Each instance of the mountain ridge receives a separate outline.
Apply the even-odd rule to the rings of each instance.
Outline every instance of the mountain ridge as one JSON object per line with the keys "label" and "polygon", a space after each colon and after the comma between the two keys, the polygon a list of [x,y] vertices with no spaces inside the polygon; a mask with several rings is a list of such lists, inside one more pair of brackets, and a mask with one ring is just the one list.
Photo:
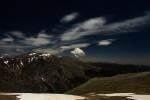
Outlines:
{"label": "mountain ridge", "polygon": [[3,92],[35,92],[42,93],[46,92],[55,93],[62,93],[72,89],[78,86],[95,77],[108,77],[113,76],[118,74],[129,73],[141,72],[146,71],[150,71],[150,66],[134,65],[126,65],[107,63],[99,63],[83,62],[76,58],[73,58],[65,56],[59,57],[54,55],[43,53],[37,53],[33,52],[35,53],[28,53],[14,57],[10,58],[11,57],[6,57],[0,58],[0,86],[0,91]]}

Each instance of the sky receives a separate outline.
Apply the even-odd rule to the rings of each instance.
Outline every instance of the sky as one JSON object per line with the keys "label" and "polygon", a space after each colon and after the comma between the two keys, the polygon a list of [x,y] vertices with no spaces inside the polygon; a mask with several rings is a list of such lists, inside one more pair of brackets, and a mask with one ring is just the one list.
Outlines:
{"label": "sky", "polygon": [[87,61],[97,61],[118,63],[133,64],[139,64],[150,65],[150,5],[150,1],[146,0],[137,1],[119,0],[108,1],[106,0],[68,0],[32,0],[7,0],[3,1],[0,1],[0,56],[14,56],[30,52],[35,52],[55,54],[55,55],[77,57],[82,60]]}

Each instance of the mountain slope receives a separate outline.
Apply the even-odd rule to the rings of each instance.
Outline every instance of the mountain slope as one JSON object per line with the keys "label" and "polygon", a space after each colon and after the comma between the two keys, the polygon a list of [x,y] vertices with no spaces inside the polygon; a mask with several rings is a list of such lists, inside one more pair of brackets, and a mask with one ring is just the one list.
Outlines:
{"label": "mountain slope", "polygon": [[57,57],[53,55],[37,53],[28,53],[30,54],[26,54],[19,56],[15,57],[11,59],[3,60],[0,64],[0,69],[1,73],[0,78],[0,91],[5,92],[53,92],[58,93],[66,91],[75,87],[88,80],[87,79],[87,78],[82,67],[83,66],[78,65],[78,63],[79,61],[75,59],[66,57]]}
{"label": "mountain slope", "polygon": [[96,93],[98,94],[103,93],[101,94],[106,93],[126,93],[124,92],[131,93],[148,94],[150,93],[150,72],[143,72],[139,73],[135,73],[125,74],[117,75],[112,77],[98,78],[94,78],[83,84],[65,93],[69,94],[82,95],[92,93]]}
{"label": "mountain slope", "polygon": [[105,77],[117,75],[117,74],[141,72],[146,71],[150,71],[150,66],[129,65],[125,65],[109,63],[98,63],[100,62],[95,63],[83,62],[75,58],[67,57],[66,56],[62,57],[58,57],[54,55],[39,53],[29,53],[21,55],[12,58],[10,57],[1,57],[0,60],[0,92],[40,92],[62,93],[72,89],[95,77]]}

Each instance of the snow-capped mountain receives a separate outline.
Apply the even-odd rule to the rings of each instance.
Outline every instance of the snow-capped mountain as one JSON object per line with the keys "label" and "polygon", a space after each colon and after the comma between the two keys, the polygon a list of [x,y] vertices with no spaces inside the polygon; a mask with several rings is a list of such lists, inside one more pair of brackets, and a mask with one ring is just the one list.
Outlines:
{"label": "snow-capped mountain", "polygon": [[[15,87],[17,91],[15,92],[59,92],[63,92],[73,88],[84,82],[88,79],[85,74],[83,69],[82,68],[80,64],[79,66],[80,61],[76,59],[65,57],[58,57],[50,54],[36,53],[29,53],[7,59],[1,59],[0,62],[0,71],[1,69],[0,81],[4,79],[6,83],[13,85],[17,84],[20,86],[16,87]],[[5,87],[0,88],[0,91],[5,91],[5,89],[7,85],[3,86]],[[30,87],[30,89],[23,89],[26,87]],[[12,91],[10,87],[10,92],[11,92],[15,91],[13,89]]]}
{"label": "snow-capped mountain", "polygon": [[77,59],[78,58],[74,58],[63,56],[57,56],[49,54],[39,53],[28,53],[14,57],[4,57],[0,58],[0,92],[45,92],[58,93],[62,93],[76,87],[94,77],[105,77],[112,76],[117,74],[128,73],[139,72],[146,71],[150,71],[150,66],[134,65],[123,65],[119,64],[107,63],[93,62],[95,63],[89,62],[83,62]]}

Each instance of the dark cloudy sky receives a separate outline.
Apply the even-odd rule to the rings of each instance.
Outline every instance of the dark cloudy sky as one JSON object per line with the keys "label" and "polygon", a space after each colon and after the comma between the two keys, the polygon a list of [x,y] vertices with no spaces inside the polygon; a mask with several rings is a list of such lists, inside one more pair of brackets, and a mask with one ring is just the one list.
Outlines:
{"label": "dark cloudy sky", "polygon": [[115,62],[120,63],[141,64],[145,64],[150,65],[150,2],[147,0],[136,1],[132,0],[129,1],[125,0],[74,0],[58,0],[2,0],[0,2],[0,55],[16,55],[29,52],[41,52],[62,55],[72,56],[76,50],[73,49],[77,48],[85,53],[85,56],[79,58],[88,61],[96,61]]}

